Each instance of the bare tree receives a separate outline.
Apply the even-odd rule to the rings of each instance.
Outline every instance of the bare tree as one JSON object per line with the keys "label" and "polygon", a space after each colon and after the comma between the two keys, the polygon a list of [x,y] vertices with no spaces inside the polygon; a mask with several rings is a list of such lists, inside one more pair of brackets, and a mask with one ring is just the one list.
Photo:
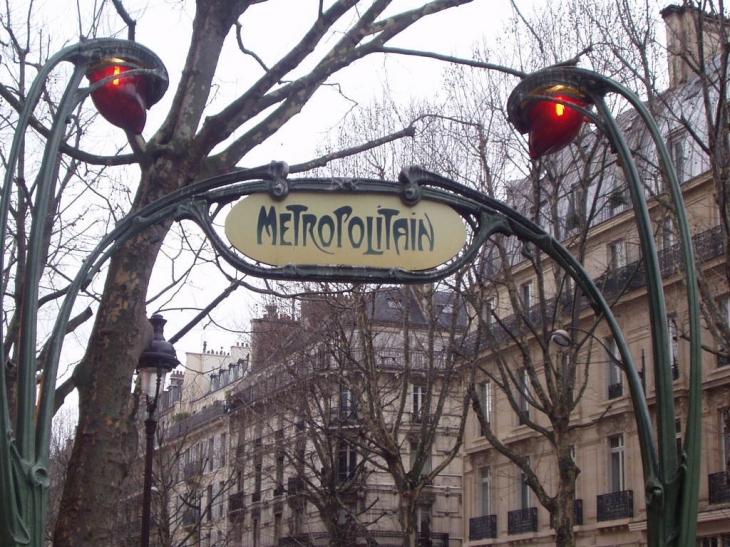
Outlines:
{"label": "bare tree", "polygon": [[[187,60],[168,112],[156,133],[149,140],[129,135],[130,154],[95,155],[86,151],[89,141],[71,139],[63,149],[65,163],[83,162],[91,170],[111,165],[137,165],[140,170],[139,185],[113,211],[131,214],[158,198],[208,176],[235,170],[253,149],[264,142],[301,111],[313,95],[339,71],[362,58],[382,51],[386,44],[423,18],[466,3],[470,0],[437,0],[422,2],[406,12],[385,12],[392,2],[383,0],[364,5],[356,0],[341,0],[312,10],[308,27],[291,50],[268,63],[244,44],[240,31],[251,7],[267,8],[266,2],[243,0],[214,4],[198,1],[191,24]],[[80,402],[79,433],[71,456],[71,465],[56,526],[55,541],[58,545],[107,544],[109,539],[97,526],[115,507],[128,466],[129,437],[133,429],[131,396],[128,389],[139,355],[149,335],[146,307],[153,267],[163,247],[169,224],[150,229],[116,252],[109,265],[105,285],[100,291],[96,319],[83,361],[77,367],[63,390],[78,389]],[[252,84],[215,112],[211,109],[221,51],[234,34],[238,39],[240,57],[257,59],[260,73]],[[18,78],[19,85],[2,85],[2,95],[10,107],[21,107],[25,77]],[[94,36],[99,26],[112,24],[108,11],[95,13],[91,25],[79,30],[86,36]],[[27,45],[7,38],[4,62],[27,55]],[[113,2],[114,9],[134,37],[135,20],[120,2]],[[17,28],[9,13],[3,21],[6,38]],[[13,353],[13,339],[4,341],[6,361]],[[39,118],[34,124],[43,135],[44,120]],[[17,180],[30,180],[20,167]],[[40,62],[44,45],[34,48]],[[8,318],[8,333],[14,332],[12,316]],[[15,298],[21,298],[23,291],[16,287]],[[4,106],[6,119],[14,113]],[[22,247],[17,252],[22,267]],[[292,172],[308,168],[293,166]]]}
{"label": "bare tree", "polygon": [[[426,538],[438,545],[432,532],[444,524],[431,522],[432,483],[459,455],[468,405],[462,390],[462,372],[458,350],[469,323],[464,304],[454,293],[425,288],[411,290],[379,288],[374,291],[359,290],[311,295],[303,301],[297,327],[283,337],[275,325],[289,322],[268,314],[254,329],[253,355],[259,355],[256,342],[265,344],[262,359],[233,396],[233,412],[242,413],[236,420],[248,425],[249,471],[254,490],[270,502],[270,495],[287,491],[294,504],[308,502],[315,506],[330,545],[354,545],[360,537],[371,543],[386,536],[411,547]],[[296,537],[307,533],[303,519],[296,516],[289,533]],[[258,327],[266,336],[256,336]]]}

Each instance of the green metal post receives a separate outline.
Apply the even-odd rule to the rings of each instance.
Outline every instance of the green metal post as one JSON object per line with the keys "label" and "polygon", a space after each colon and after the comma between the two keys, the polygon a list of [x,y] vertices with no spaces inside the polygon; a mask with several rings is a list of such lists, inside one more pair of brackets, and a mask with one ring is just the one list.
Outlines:
{"label": "green metal post", "polygon": [[[701,385],[702,377],[699,293],[695,268],[696,264],[686,210],[678,180],[661,133],[651,114],[635,94],[620,84],[594,72],[572,67],[557,67],[543,70],[528,76],[516,87],[510,98],[508,108],[511,120],[519,130],[525,132],[529,125],[523,117],[523,109],[531,101],[556,99],[539,94],[552,86],[568,86],[579,91],[597,107],[598,115],[582,110],[602,130],[618,153],[628,182],[636,219],[647,277],[657,405],[658,446],[642,446],[641,452],[645,470],[648,538],[650,547],[685,546],[695,543],[701,446]],[[675,420],[673,384],[671,374],[672,357],[662,281],[649,213],[641,180],[630,150],[604,99],[608,93],[616,93],[627,99],[644,121],[655,144],[674,204],[684,260],[691,347],[689,410],[683,446],[683,461],[679,462],[675,450]],[[658,460],[659,465],[655,470],[646,464],[651,460]],[[635,404],[638,397],[644,398],[643,393],[631,394]]]}
{"label": "green metal post", "polygon": [[[61,62],[72,62],[74,68],[54,117],[50,134],[45,146],[38,176],[28,246],[28,259],[23,280],[24,296],[21,306],[21,321],[18,345],[18,407],[15,434],[10,418],[9,400],[4,373],[0,375],[0,420],[3,430],[0,440],[0,493],[3,501],[0,505],[0,545],[26,545],[41,547],[45,540],[45,524],[49,481],[48,470],[53,402],[58,366],[58,357],[49,359],[43,372],[43,386],[40,392],[40,405],[36,405],[37,375],[36,356],[36,331],[38,316],[38,288],[42,272],[43,234],[48,226],[48,217],[57,175],[56,162],[68,117],[84,97],[111,79],[101,80],[89,88],[79,89],[83,77],[91,66],[106,58],[115,57],[138,61],[152,68],[135,71],[150,76],[150,105],[158,101],[167,86],[167,75],[163,65],[153,53],[137,44],[123,40],[102,39],[88,41],[65,48],[50,58],[35,78],[20,114],[7,164],[0,203],[0,270],[4,270],[5,244],[15,170],[33,111],[41,96],[47,78]],[[0,294],[5,294],[4,277],[0,281]],[[64,336],[62,331],[55,336]]]}

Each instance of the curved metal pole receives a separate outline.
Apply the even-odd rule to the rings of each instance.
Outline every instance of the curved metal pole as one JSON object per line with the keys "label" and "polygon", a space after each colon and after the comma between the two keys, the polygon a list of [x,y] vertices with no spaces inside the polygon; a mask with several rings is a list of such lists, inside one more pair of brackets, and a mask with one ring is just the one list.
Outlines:
{"label": "curved metal pole", "polygon": [[[5,496],[0,511],[0,544],[28,544],[31,540],[31,533],[21,515],[27,512],[30,504],[27,490],[17,487],[18,473],[24,473],[34,458],[34,440],[31,434],[35,402],[35,364],[20,363],[20,370],[18,382],[18,395],[21,402],[18,415],[18,444],[12,442],[10,435],[12,428],[4,373],[0,375],[0,421],[6,434],[0,435],[0,491],[7,493],[14,491],[15,495]],[[41,69],[32,84],[19,118],[9,156],[0,203],[0,271],[4,269],[6,235],[15,171],[27,128],[35,108],[41,96],[45,81],[55,67],[63,61],[72,61],[78,57],[79,45],[65,48],[49,59]],[[83,75],[77,67],[68,83],[46,147],[39,177],[39,199],[42,203],[44,221],[50,192],[40,190],[56,172],[48,167],[57,153],[65,125],[65,120],[75,105],[75,92]],[[23,340],[32,339],[31,355],[35,356],[35,318],[37,314],[32,315],[31,333],[24,333]],[[37,307],[37,292],[29,289],[25,295],[34,298],[36,304],[27,307],[26,314]],[[4,278],[0,278],[0,294],[5,294]],[[26,279],[26,286],[34,287],[33,280],[34,275],[30,273],[31,279]],[[2,325],[0,325],[0,338],[2,335]],[[21,354],[28,353],[26,348]]]}
{"label": "curved metal pole", "polygon": [[[661,132],[653,117],[642,101],[633,92],[615,82],[615,91],[626,98],[643,119],[657,148],[661,164],[665,173],[674,205],[685,270],[689,323],[690,355],[690,384],[687,422],[683,442],[683,451],[684,457],[676,476],[666,478],[674,482],[673,487],[679,494],[680,511],[666,518],[678,518],[679,535],[676,544],[680,546],[689,545],[696,541],[696,535],[700,474],[701,441],[702,423],[702,368],[701,315],[695,253],[685,205],[679,181]],[[664,403],[673,408],[673,400]],[[666,435],[674,435],[673,430]]]}
{"label": "curved metal pole", "polygon": [[[7,163],[0,203],[0,270],[4,269],[5,245],[15,171],[27,129],[48,77],[59,64],[68,61],[75,65],[57,109],[38,173],[34,205],[32,209],[26,268],[23,277],[23,297],[20,310],[20,333],[18,343],[18,404],[16,438],[13,438],[7,387],[4,374],[0,374],[0,422],[4,430],[0,438],[0,490],[3,500],[0,506],[0,544],[42,546],[44,541],[48,483],[48,460],[52,412],[36,412],[36,356],[38,301],[38,288],[43,266],[43,235],[47,228],[57,174],[56,159],[69,115],[84,97],[114,78],[106,78],[87,88],[79,89],[82,79],[89,67],[108,57],[124,57],[148,67],[128,72],[148,74],[148,106],[158,102],[167,87],[167,74],[160,60],[150,51],[136,43],[114,39],[96,39],[69,46],[52,56],[40,69],[32,84],[19,117]],[[45,380],[55,383],[58,364],[57,358],[44,372]],[[0,294],[6,294],[4,283],[0,278]]]}
{"label": "curved metal pole", "polygon": [[[549,93],[553,86],[570,86],[587,96],[596,106],[600,114],[599,118],[579,108],[575,108],[595,121],[616,148],[626,173],[635,210],[647,274],[652,322],[652,338],[658,407],[657,416],[661,457],[660,475],[661,487],[653,496],[647,487],[647,525],[650,545],[690,545],[695,541],[698,500],[701,442],[701,348],[699,295],[694,268],[696,264],[686,212],[680,187],[661,133],[651,113],[634,93],[617,82],[591,71],[574,67],[556,67],[542,70],[527,77],[514,89],[508,105],[511,120],[520,131],[525,132],[530,128],[523,109],[527,101],[543,99],[533,93]],[[657,148],[675,207],[682,251],[686,269],[687,295],[691,348],[689,410],[685,433],[683,461],[678,465],[675,453],[675,419],[671,373],[671,349],[663,293],[663,285],[643,190],[631,153],[615,120],[606,105],[604,98],[607,93],[616,93],[628,100],[644,121]],[[642,450],[642,459],[648,455]]]}

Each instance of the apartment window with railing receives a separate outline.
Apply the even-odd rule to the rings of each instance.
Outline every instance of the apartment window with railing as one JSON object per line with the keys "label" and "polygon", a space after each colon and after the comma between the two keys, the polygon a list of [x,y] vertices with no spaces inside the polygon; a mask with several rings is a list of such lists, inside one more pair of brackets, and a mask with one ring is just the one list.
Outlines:
{"label": "apartment window with railing", "polygon": [[427,390],[425,385],[414,384],[412,388],[412,421],[419,422],[426,418],[425,414],[426,410],[425,405],[426,404]]}
{"label": "apartment window with railing", "polygon": [[619,365],[619,355],[617,343],[614,338],[605,338],[604,345],[607,374],[607,398],[612,399],[620,397],[623,393],[622,384],[622,372]]}
{"label": "apartment window with railing", "polygon": [[340,441],[338,459],[338,479],[341,484],[352,478],[356,470],[357,464],[357,454],[356,447],[349,442],[344,440]]}
{"label": "apartment window with railing", "polygon": [[351,389],[346,385],[340,385],[340,416],[341,420],[345,421],[356,418],[357,412],[357,402]]}
{"label": "apartment window with railing", "polygon": [[528,311],[532,307],[533,303],[533,285],[532,281],[528,281],[520,286],[520,297],[522,306],[525,311]]}
{"label": "apartment window with railing", "polygon": [[[517,469],[518,475],[517,490],[519,509],[529,509],[532,505],[531,494],[532,496],[531,490],[527,483],[527,475],[519,466]],[[524,458],[525,467],[530,467],[531,461],[529,457]]]}
{"label": "apartment window with railing", "polygon": [[[412,470],[416,463],[417,455],[418,457],[419,448],[423,448],[424,450],[428,450],[428,444],[421,447],[419,441],[414,440],[409,443],[410,445],[410,466]],[[431,454],[430,452],[426,452],[424,462],[419,475],[424,476],[430,474],[432,469]]]}
{"label": "apartment window with railing", "polygon": [[625,465],[624,438],[623,434],[619,434],[608,437],[608,487],[610,493],[620,492],[625,490]]}
{"label": "apartment window with railing", "polygon": [[483,467],[479,469],[478,476],[478,497],[477,504],[479,512],[479,516],[487,516],[491,514],[492,506],[491,508],[492,502],[491,498],[492,494],[492,486],[491,467]]}
{"label": "apartment window with railing", "polygon": [[609,272],[615,274],[622,268],[626,266],[627,262],[626,243],[624,239],[619,239],[608,244],[606,248],[607,254],[607,268]]}

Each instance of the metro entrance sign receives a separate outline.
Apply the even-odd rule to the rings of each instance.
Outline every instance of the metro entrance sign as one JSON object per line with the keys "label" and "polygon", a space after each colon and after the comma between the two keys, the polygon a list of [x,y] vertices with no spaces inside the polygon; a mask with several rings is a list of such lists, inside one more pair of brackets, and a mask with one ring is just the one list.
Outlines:
{"label": "metro entrance sign", "polygon": [[346,194],[319,194],[308,192],[290,194],[284,201],[276,201],[266,194],[257,194],[240,201],[229,214],[226,221],[226,235],[233,246],[249,257],[270,265],[301,264],[321,264],[393,268],[397,267],[418,270],[433,268],[451,259],[459,253],[465,242],[466,230],[460,216],[450,207],[435,201],[423,200],[414,205],[406,205],[397,196],[359,195],[356,199]]}

